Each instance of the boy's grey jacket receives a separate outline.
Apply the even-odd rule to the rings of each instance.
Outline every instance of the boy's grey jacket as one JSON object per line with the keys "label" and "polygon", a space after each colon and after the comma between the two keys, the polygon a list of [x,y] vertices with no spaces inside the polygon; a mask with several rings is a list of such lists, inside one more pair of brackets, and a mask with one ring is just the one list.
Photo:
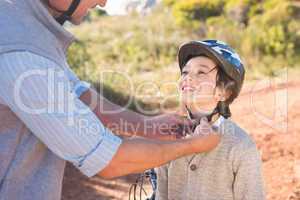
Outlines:
{"label": "boy's grey jacket", "polygon": [[212,152],[199,154],[191,160],[192,156],[184,157],[169,163],[164,166],[157,169],[158,177],[158,187],[156,200],[265,200],[261,167],[261,158],[255,144],[245,131],[229,119],[225,119],[219,127],[218,131],[222,136],[221,142]]}

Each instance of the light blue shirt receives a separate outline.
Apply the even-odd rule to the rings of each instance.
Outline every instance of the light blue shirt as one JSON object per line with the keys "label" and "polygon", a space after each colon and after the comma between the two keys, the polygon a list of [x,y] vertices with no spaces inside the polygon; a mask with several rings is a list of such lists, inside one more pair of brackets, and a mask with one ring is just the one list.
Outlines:
{"label": "light blue shirt", "polygon": [[90,109],[78,98],[89,86],[80,81],[69,68],[66,57],[67,49],[76,38],[57,22],[49,12],[43,0],[0,0],[0,135],[0,200],[57,200],[61,199],[62,180],[66,161],[73,163],[81,172],[90,177],[101,171],[111,160],[117,151],[122,141],[107,129],[103,125]]}
{"label": "light blue shirt", "polygon": [[[60,189],[64,166],[64,160],[71,162],[84,174],[89,177],[93,176],[106,167],[116,153],[122,141],[119,137],[115,136],[109,129],[105,128],[95,114],[78,97],[89,88],[89,84],[80,81],[67,65],[61,66],[44,57],[25,51],[0,54],[0,158],[0,199],[38,199],[42,196],[57,192],[59,194],[52,199],[59,199]],[[44,190],[37,191],[31,184],[45,184]],[[24,198],[29,191],[34,192],[33,196],[42,193],[35,198]]]}

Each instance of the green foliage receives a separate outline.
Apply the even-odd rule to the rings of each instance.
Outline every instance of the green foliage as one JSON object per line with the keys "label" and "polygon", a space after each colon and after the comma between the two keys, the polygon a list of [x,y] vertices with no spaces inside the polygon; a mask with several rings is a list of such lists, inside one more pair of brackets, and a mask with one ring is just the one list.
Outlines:
{"label": "green foliage", "polygon": [[248,34],[252,39],[252,47],[259,49],[260,52],[266,55],[271,55],[275,56],[277,55],[290,56],[294,56],[294,54],[299,48],[299,39],[300,23],[296,21],[297,17],[296,7],[289,1],[270,0],[265,2],[263,6],[263,10],[262,14],[257,15],[253,17],[250,21],[248,29]]}
{"label": "green foliage", "polygon": [[[255,0],[230,0],[226,1],[218,0],[164,0],[163,4],[169,6],[169,9],[158,8],[148,15],[142,16],[134,13],[128,16],[99,16],[91,17],[89,21],[78,27],[69,28],[81,40],[70,47],[68,54],[68,62],[73,69],[80,77],[93,83],[109,99],[118,104],[126,105],[129,99],[133,97],[135,101],[128,106],[133,109],[140,107],[150,110],[162,106],[158,103],[164,96],[177,95],[177,89],[174,85],[170,88],[164,88],[164,83],[177,83],[179,71],[176,61],[178,48],[183,42],[209,38],[222,40],[230,44],[240,54],[247,69],[246,79],[251,79],[261,76],[276,76],[277,71],[285,67],[293,67],[299,65],[300,61],[300,10],[292,1],[284,0],[267,0],[263,1]],[[158,91],[149,91],[144,87],[136,92],[137,88],[146,83],[156,84]],[[178,97],[167,99],[165,107],[177,105]],[[152,96],[150,99],[141,98],[140,94]],[[108,70],[111,70],[103,76],[101,75]],[[129,89],[132,85],[134,90]]]}
{"label": "green foliage", "polygon": [[163,0],[163,4],[166,6],[172,7],[176,2],[176,0]]}
{"label": "green foliage", "polygon": [[261,28],[260,30],[256,29],[257,33],[257,34],[254,41],[253,46],[258,48],[262,53],[270,55],[283,55],[288,54],[293,52],[294,46],[293,41],[290,40],[284,26],[285,25],[279,24],[266,28]]}
{"label": "green foliage", "polygon": [[258,2],[258,0],[228,0],[227,2],[226,0],[226,4],[225,8],[228,9],[234,8],[238,6],[249,6],[254,4]]}
{"label": "green foliage", "polygon": [[88,51],[88,44],[77,40],[69,47],[68,52],[67,61],[74,71],[76,73],[81,75],[81,78],[86,78],[85,73],[86,69],[91,69],[94,65],[91,54]]}
{"label": "green foliage", "polygon": [[239,48],[241,44],[240,45],[240,41],[243,36],[243,31],[240,30],[241,28],[238,24],[231,20],[223,16],[219,16],[217,17],[213,17],[209,18],[206,22],[207,30],[206,37],[209,38],[216,38],[216,39],[225,41],[235,48]]}
{"label": "green foliage", "polygon": [[234,21],[236,21],[239,23],[247,24],[249,19],[249,15],[255,13],[257,13],[257,7],[259,0],[228,0],[230,1],[226,1],[225,10],[226,15],[231,19]]}
{"label": "green foliage", "polygon": [[[158,10],[147,16],[140,17],[140,16],[133,14],[129,16],[101,17],[94,21],[85,23],[78,27],[71,27],[70,30],[80,39],[81,43],[75,43],[69,50],[68,57],[70,65],[79,76],[83,79],[88,80],[96,84],[100,84],[105,86],[105,96],[111,100],[119,104],[137,93],[144,93],[144,91],[133,91],[129,89],[132,85],[137,88],[146,82],[159,86],[165,82],[176,82],[178,77],[179,72],[177,66],[173,66],[179,45],[183,42],[191,39],[190,34],[179,30],[174,21],[172,14]],[[142,108],[157,107],[157,99],[141,99],[137,96],[136,100]],[[170,90],[166,90],[165,95],[177,93],[176,88]],[[171,99],[165,104],[170,104],[174,105],[175,100]],[[130,104],[130,108],[136,108],[136,105]],[[119,93],[124,96],[118,98]],[[100,75],[105,72],[105,76]],[[145,91],[146,95],[149,93]],[[110,93],[115,95],[108,95]]]}
{"label": "green foliage", "polygon": [[91,11],[90,11],[87,17],[87,21],[91,21],[95,20],[100,17],[105,16],[107,16],[107,14],[105,10],[99,9],[95,9]]}
{"label": "green foliage", "polygon": [[173,13],[175,17],[178,24],[185,26],[189,26],[191,25],[195,27],[195,23],[200,20],[205,20],[210,17],[215,16],[221,15],[224,4],[224,0],[214,0],[216,1],[208,0],[182,0],[176,2],[173,7]]}

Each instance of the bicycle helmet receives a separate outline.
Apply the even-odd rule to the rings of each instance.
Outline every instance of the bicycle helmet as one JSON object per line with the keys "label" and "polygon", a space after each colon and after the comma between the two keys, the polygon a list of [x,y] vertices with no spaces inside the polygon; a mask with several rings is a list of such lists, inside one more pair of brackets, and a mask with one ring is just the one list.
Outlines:
{"label": "bicycle helmet", "polygon": [[238,91],[240,91],[242,87],[245,73],[245,69],[239,56],[232,48],[225,43],[221,41],[217,40],[206,40],[202,41],[193,41],[185,43],[179,48],[178,58],[180,69],[181,70],[192,56],[205,55],[215,61],[218,65],[220,67],[224,70],[224,72],[236,82],[238,86]]}
{"label": "bicycle helmet", "polygon": [[[180,46],[178,54],[178,59],[180,70],[186,65],[190,58],[200,55],[204,55],[210,58],[216,62],[218,66],[222,68],[225,73],[236,82],[237,86],[237,92],[236,96],[239,94],[243,84],[245,73],[245,69],[239,56],[230,46],[223,42],[218,40],[206,40],[202,41],[191,41],[184,44]],[[222,101],[220,101],[215,109],[208,117],[209,122],[212,116],[212,115],[218,113],[222,115],[226,118],[230,117],[231,115],[228,105]]]}

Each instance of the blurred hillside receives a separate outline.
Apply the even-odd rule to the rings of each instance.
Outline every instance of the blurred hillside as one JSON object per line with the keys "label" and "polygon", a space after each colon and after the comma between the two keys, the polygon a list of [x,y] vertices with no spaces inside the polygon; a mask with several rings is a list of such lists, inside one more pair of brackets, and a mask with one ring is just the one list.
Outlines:
{"label": "blurred hillside", "polygon": [[74,44],[69,50],[68,58],[71,66],[82,79],[90,81],[110,99],[119,104],[125,105],[130,96],[134,96],[136,104],[130,104],[130,108],[137,110],[138,107],[143,107],[150,111],[161,106],[170,108],[177,104],[177,93],[176,82],[179,76],[176,58],[178,47],[184,42],[195,39],[199,40],[213,38],[225,41],[234,47],[241,55],[247,70],[246,79],[249,81],[258,79],[265,76],[275,76],[282,67],[297,68],[300,58],[300,7],[298,1],[278,0],[178,0],[164,0],[147,15],[142,15],[133,12],[125,16],[105,16],[102,12],[94,11],[85,23],[78,27],[70,27],[71,32],[75,34],[80,41]]}

